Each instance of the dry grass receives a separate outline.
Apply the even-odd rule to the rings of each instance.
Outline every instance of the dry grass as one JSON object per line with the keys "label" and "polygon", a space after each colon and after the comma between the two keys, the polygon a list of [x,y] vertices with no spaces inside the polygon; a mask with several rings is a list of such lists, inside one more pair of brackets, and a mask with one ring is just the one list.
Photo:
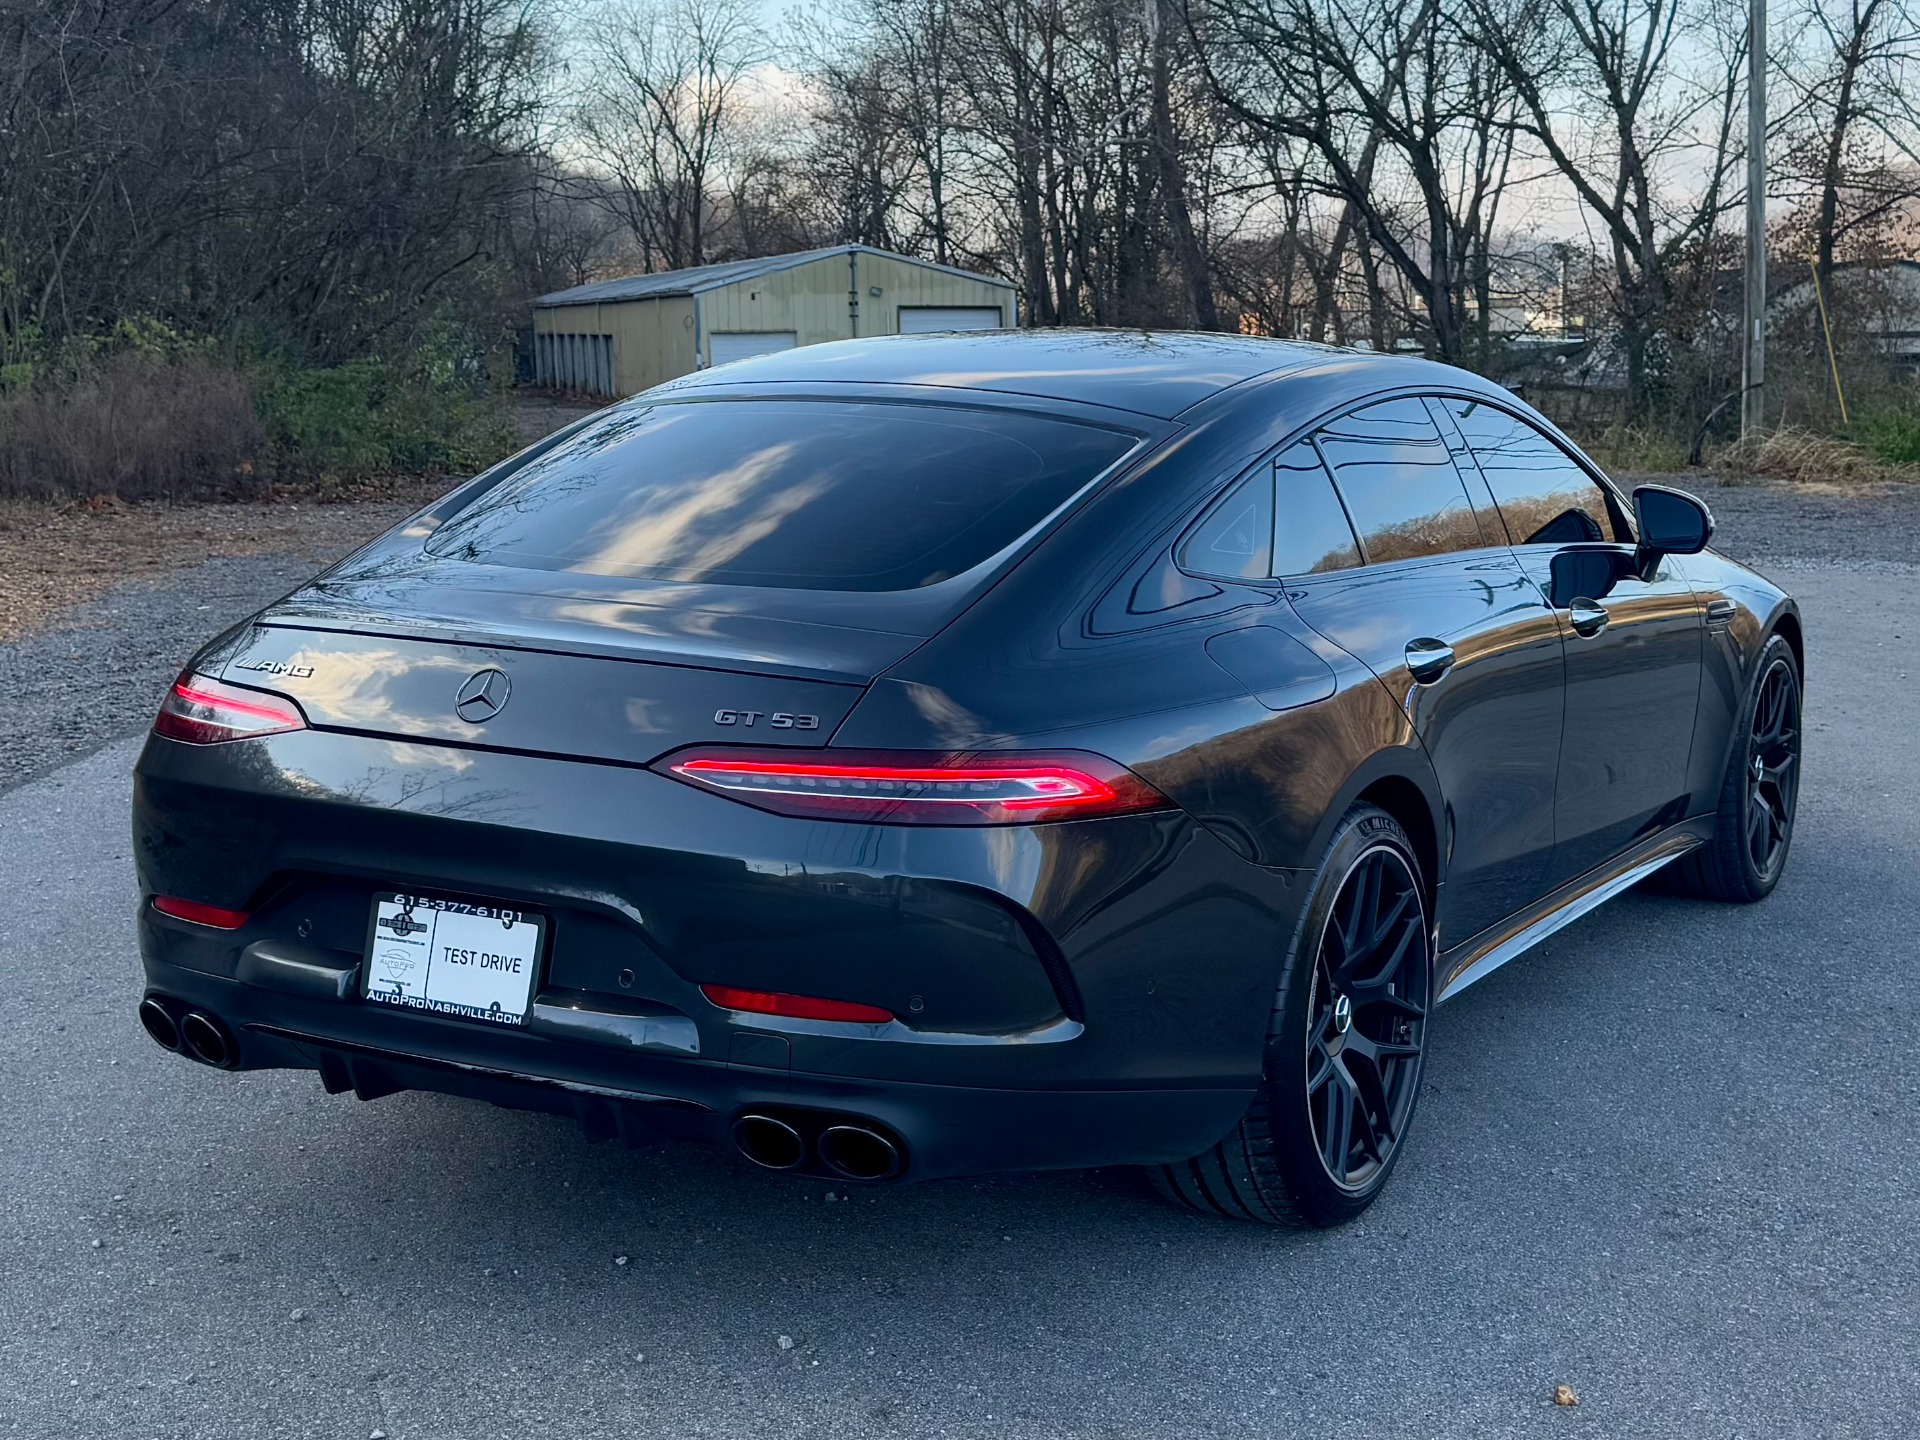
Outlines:
{"label": "dry grass", "polygon": [[1851,489],[1920,482],[1920,466],[1888,463],[1862,445],[1807,430],[1784,428],[1761,437],[1757,442],[1741,441],[1721,449],[1712,457],[1712,468],[1729,478],[1755,477],[1826,489]]}
{"label": "dry grass", "polygon": [[18,499],[111,495],[127,500],[234,494],[255,488],[251,465],[263,436],[246,383],[237,373],[195,360],[165,365],[136,355],[124,355],[66,388],[34,388],[0,399],[0,496]]}
{"label": "dry grass", "polygon": [[153,578],[213,557],[279,553],[298,555],[318,569],[405,517],[450,485],[444,479],[367,485],[333,503],[317,503],[312,495],[282,494],[266,501],[242,503],[160,503],[132,505],[109,499],[59,505],[28,501],[0,501],[0,642],[57,621],[63,611],[130,581]]}

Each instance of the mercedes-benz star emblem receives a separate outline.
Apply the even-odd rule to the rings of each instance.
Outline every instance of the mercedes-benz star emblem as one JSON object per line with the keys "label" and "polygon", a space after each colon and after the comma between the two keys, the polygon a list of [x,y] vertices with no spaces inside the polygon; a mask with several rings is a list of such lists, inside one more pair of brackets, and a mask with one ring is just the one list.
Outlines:
{"label": "mercedes-benz star emblem", "polygon": [[498,668],[487,668],[474,673],[461,687],[456,698],[456,712],[460,719],[471,724],[482,724],[498,715],[505,707],[511,692],[511,682],[506,673]]}

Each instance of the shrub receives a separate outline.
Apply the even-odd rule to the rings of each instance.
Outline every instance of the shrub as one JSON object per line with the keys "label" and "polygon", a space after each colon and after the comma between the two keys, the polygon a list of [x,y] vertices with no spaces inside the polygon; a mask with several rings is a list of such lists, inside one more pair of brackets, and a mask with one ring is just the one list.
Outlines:
{"label": "shrub", "polygon": [[1894,466],[1920,466],[1920,412],[1910,408],[1884,410],[1867,416],[1856,422],[1854,427],[1862,443],[1881,461]]}
{"label": "shrub", "polygon": [[242,366],[216,360],[213,350],[146,327],[124,326],[96,344],[76,344],[0,373],[0,498],[79,498],[111,494],[130,501],[241,496],[280,482],[337,487],[390,477],[472,473],[517,448],[507,398],[456,366],[421,357],[405,370],[373,357],[325,369],[257,359]]}
{"label": "shrub", "polygon": [[43,383],[10,386],[0,396],[0,496],[32,498],[86,497],[109,494],[130,500],[233,494],[256,486],[252,463],[262,437],[248,386],[238,373],[198,358],[164,361],[137,353],[124,353],[62,386]]}
{"label": "shrub", "polygon": [[407,372],[379,359],[365,358],[327,369],[273,367],[261,378],[259,410],[268,435],[263,467],[274,479],[335,483],[389,474],[471,473],[517,448],[504,396],[419,366]]}

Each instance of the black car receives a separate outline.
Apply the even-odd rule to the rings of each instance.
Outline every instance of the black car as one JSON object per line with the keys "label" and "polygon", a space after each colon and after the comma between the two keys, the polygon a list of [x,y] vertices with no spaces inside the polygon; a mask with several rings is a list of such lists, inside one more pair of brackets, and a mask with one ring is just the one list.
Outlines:
{"label": "black car", "polygon": [[809,347],[693,375],[589,417],[475,479],[202,650],[168,695],[138,766],[134,807],[147,1030],[162,1044],[221,1068],[314,1068],[329,1092],[439,1091],[576,1116],[593,1137],[705,1139],[773,1168],[863,1180],[1137,1163],[1198,1209],[1267,1222],[1338,1223],[1382,1189],[1412,1121],[1432,1009],[1580,914],[1649,875],[1717,900],[1759,900],[1779,881],[1794,823],[1803,657],[1800,614],[1781,589],[1706,549],[1712,521],[1697,499],[1655,486],[1624,494],[1543,417],[1488,381],[1426,361],[1235,337],[1058,332],[893,338]]}

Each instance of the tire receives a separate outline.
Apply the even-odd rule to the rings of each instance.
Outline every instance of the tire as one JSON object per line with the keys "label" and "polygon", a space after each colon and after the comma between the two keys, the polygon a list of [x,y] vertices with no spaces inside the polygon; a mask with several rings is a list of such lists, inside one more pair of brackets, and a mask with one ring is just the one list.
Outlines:
{"label": "tire", "polygon": [[1362,803],[1344,816],[1316,873],[1306,910],[1283,967],[1265,1046],[1261,1083],[1245,1115],[1224,1139],[1191,1160],[1150,1168],[1149,1176],[1164,1195],[1203,1213],[1265,1224],[1320,1227],[1341,1224],[1360,1215],[1385,1187],[1401,1151],[1420,1086],[1425,1025],[1432,985],[1432,930],[1417,855],[1401,826],[1384,810]]}
{"label": "tire", "polygon": [[1791,841],[1798,795],[1801,740],[1803,732],[1801,678],[1793,650],[1777,633],[1763,645],[1729,745],[1729,759],[1719,795],[1713,837],[1671,866],[1671,888],[1679,893],[1726,902],[1751,903],[1770,895],[1783,874]]}

